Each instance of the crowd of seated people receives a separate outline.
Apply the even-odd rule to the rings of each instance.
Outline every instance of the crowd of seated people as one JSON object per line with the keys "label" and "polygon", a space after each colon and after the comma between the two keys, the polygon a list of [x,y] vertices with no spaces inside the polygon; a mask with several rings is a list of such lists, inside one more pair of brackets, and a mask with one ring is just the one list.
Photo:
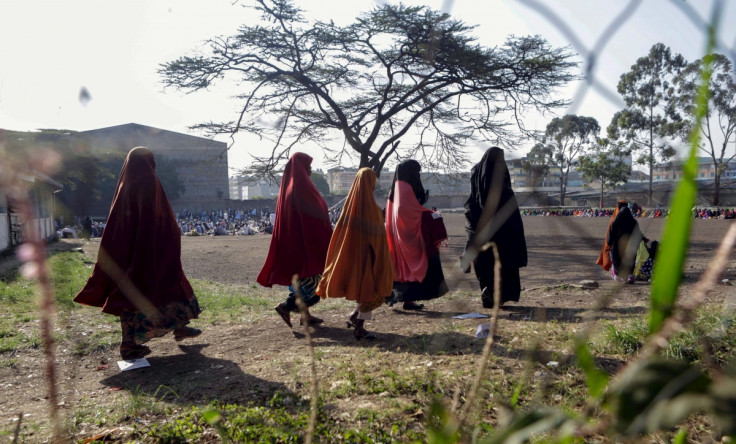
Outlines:
{"label": "crowd of seated people", "polygon": [[720,208],[702,208],[695,207],[693,210],[693,217],[701,219],[736,219],[736,209]]}
{"label": "crowd of seated people", "polygon": [[237,210],[233,209],[223,210],[204,210],[193,212],[188,210],[184,210],[177,213],[177,220],[182,235],[195,236],[211,235],[215,236],[228,235],[237,235],[270,234],[273,230],[270,216],[274,211],[269,208],[252,208],[245,210]]}
{"label": "crowd of seated people", "polygon": [[[606,217],[610,218],[614,212],[614,208],[547,208],[541,207],[539,208],[522,208],[520,211],[522,216],[560,216],[583,217]],[[655,209],[646,210],[634,202],[630,207],[631,212],[634,217],[644,217],[655,218],[666,217],[668,213],[668,209],[663,209],[658,205]]]}
{"label": "crowd of seated people", "polygon": [[55,228],[58,238],[80,238],[88,239],[101,237],[105,227],[105,221],[96,221],[87,216],[83,218],[76,216],[73,224],[65,224],[63,217],[58,218],[54,220]]}

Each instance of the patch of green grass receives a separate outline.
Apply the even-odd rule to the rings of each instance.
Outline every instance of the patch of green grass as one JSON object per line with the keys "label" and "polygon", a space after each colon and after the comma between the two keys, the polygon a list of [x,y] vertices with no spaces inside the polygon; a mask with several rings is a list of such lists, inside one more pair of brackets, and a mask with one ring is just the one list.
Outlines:
{"label": "patch of green grass", "polygon": [[74,342],[73,353],[78,356],[83,356],[107,350],[119,344],[120,340],[120,334],[118,331],[106,330],[96,331],[91,334],[77,338]]}
{"label": "patch of green grass", "polygon": [[18,362],[18,358],[0,358],[0,368],[14,367]]}
{"label": "patch of green grass", "polygon": [[643,345],[646,339],[648,332],[648,327],[643,317],[628,320],[624,323],[617,324],[609,322],[604,324],[604,330],[603,341],[594,343],[594,349],[600,353],[606,354],[627,355],[633,355],[637,353]]}
{"label": "patch of green grass", "polygon": [[702,362],[707,359],[713,360],[715,364],[722,366],[736,357],[736,313],[724,310],[720,307],[703,307],[697,310],[693,321],[686,329],[675,334],[663,352],[666,357],[684,360],[692,362]]}
{"label": "patch of green grass", "polygon": [[50,258],[49,265],[51,272],[51,281],[55,297],[59,308],[75,308],[80,306],[73,302],[73,299],[85,284],[90,276],[92,268],[84,263],[84,258],[80,253],[68,252],[56,254]]}
{"label": "patch of green grass", "polygon": [[[268,407],[231,404],[213,404],[209,406],[194,407],[166,420],[136,431],[133,437],[147,441],[177,443],[207,441],[297,443],[302,441],[308,425],[309,412],[305,404],[294,410],[272,404]],[[366,443],[405,442],[416,442],[425,439],[423,434],[413,429],[411,424],[399,421],[383,422],[379,419],[380,415],[366,411],[359,414],[362,420],[359,424],[332,420],[324,410],[320,409],[315,432],[315,442]]]}
{"label": "patch of green grass", "polygon": [[[715,364],[722,366],[736,357],[736,314],[717,306],[707,306],[696,311],[693,321],[683,330],[674,335],[662,352],[665,357],[693,362],[701,362],[707,358],[713,360]],[[648,330],[645,318],[643,316],[617,323],[610,322],[604,325],[602,338],[593,341],[593,347],[598,353],[624,355],[630,356],[637,353],[646,341]]]}
{"label": "patch of green grass", "polygon": [[255,285],[241,286],[227,285],[204,280],[192,280],[191,282],[203,311],[200,317],[203,321],[211,323],[250,321],[254,321],[271,314],[268,308],[274,304],[276,291]]}

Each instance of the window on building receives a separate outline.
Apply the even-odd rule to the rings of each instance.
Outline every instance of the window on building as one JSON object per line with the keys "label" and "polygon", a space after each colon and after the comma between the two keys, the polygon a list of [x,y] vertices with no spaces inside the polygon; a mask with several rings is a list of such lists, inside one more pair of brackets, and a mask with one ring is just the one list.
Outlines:
{"label": "window on building", "polygon": [[658,176],[657,174],[656,179],[659,180],[660,178],[659,174]]}

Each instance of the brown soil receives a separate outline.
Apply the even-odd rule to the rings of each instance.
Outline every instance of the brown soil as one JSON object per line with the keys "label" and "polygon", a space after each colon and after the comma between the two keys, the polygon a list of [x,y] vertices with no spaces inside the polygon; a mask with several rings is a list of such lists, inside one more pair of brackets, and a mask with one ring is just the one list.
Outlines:
{"label": "brown soil", "polygon": [[[275,390],[305,395],[307,389],[295,381],[294,370],[307,354],[306,342],[297,324],[292,334],[274,312],[264,320],[253,323],[205,325],[203,335],[182,345],[169,336],[151,341],[150,368],[121,373],[115,363],[119,358],[117,349],[113,347],[101,353],[79,357],[72,354],[73,343],[58,344],[57,367],[62,410],[66,416],[86,405],[114,405],[123,390],[138,390],[181,405],[200,405],[211,400],[241,402],[268,399]],[[509,304],[501,314],[501,329],[505,320],[518,322],[555,320],[563,326],[581,321],[584,312],[594,306],[602,295],[616,292],[611,305],[600,314],[602,318],[613,318],[646,312],[650,286],[644,283],[619,287],[594,263],[608,222],[607,218],[523,217],[529,253],[529,266],[521,271],[523,290],[520,302]],[[474,275],[460,272],[457,259],[465,244],[462,214],[445,214],[450,241],[441,252],[447,283],[457,295],[428,302],[425,311],[411,312],[383,306],[366,325],[379,337],[375,342],[356,341],[343,323],[353,307],[347,303],[314,308],[326,322],[313,330],[315,346],[327,353],[337,352],[349,359],[355,348],[372,347],[388,360],[418,353],[432,358],[427,365],[451,365],[453,354],[478,353],[482,344],[472,336],[479,320],[452,321],[452,315],[469,312],[491,313],[482,308]],[[270,241],[270,235],[236,237],[182,237],[182,262],[188,277],[229,284],[253,284],[264,260]],[[28,415],[24,421],[43,422],[48,410],[43,372],[43,358],[41,350],[22,350],[15,353],[16,365],[0,369],[0,421],[6,431],[11,428],[20,411]],[[724,220],[694,220],[682,294],[686,298],[730,224]],[[93,261],[100,241],[64,240],[52,245],[52,249],[82,248]],[[642,231],[651,239],[660,239],[664,219],[641,219]],[[731,285],[719,284],[710,296],[713,303],[732,297]],[[435,344],[418,352],[406,339],[424,334]],[[576,284],[582,280],[596,280],[601,284],[598,290],[584,290],[562,284]],[[282,290],[273,290],[274,305],[286,295]],[[452,322],[460,330],[445,331],[437,326]],[[735,280],[734,270],[731,265],[723,278]],[[170,396],[162,386],[176,391],[176,396]],[[62,328],[75,329],[73,319]],[[332,369],[319,369],[320,374],[327,375]]]}

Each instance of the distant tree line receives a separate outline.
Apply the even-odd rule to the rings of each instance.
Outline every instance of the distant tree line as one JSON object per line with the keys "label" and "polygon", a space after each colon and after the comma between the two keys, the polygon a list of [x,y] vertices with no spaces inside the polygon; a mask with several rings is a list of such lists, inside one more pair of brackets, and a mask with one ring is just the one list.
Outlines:
{"label": "distant tree line", "polygon": [[[659,43],[654,45],[646,56],[639,58],[629,71],[621,75],[617,88],[626,106],[614,115],[607,129],[607,136],[601,137],[598,122],[592,117],[572,115],[552,119],[527,157],[524,167],[538,180],[549,172],[550,168],[558,169],[560,174],[560,203],[564,205],[570,168],[577,168],[587,179],[600,182],[602,200],[605,189],[611,189],[626,182],[631,169],[622,160],[632,154],[634,163],[647,167],[649,176],[648,197],[651,204],[654,165],[668,161],[676,155],[676,143],[685,142],[694,128],[692,120],[695,92],[703,60],[688,62],[679,54],[675,54],[664,44]],[[702,136],[701,150],[708,155],[715,167],[713,204],[718,206],[720,199],[721,177],[736,154],[736,87],[729,58],[719,54],[713,54],[713,73],[706,116],[698,128]]]}

